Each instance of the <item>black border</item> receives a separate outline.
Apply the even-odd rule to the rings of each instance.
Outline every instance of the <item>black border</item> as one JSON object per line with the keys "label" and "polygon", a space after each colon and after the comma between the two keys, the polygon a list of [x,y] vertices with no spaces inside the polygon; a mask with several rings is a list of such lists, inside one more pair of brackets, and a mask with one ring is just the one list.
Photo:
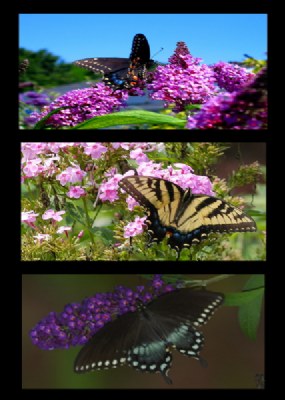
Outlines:
{"label": "black border", "polygon": [[[179,9],[174,12],[171,3],[157,4],[160,11],[150,10],[146,3],[120,2],[116,7],[113,3],[104,5],[94,0],[48,0],[19,0],[15,6],[18,25],[18,13],[110,13],[110,7],[113,13],[154,13],[263,13],[268,14],[268,26],[272,27],[272,6],[273,0],[242,0],[238,1],[208,0],[201,2],[189,2],[179,5]],[[179,262],[158,262],[155,267],[155,273],[161,272],[166,273],[174,268],[176,273],[195,273],[199,274],[208,273],[264,273],[266,278],[266,293],[270,292],[272,283],[273,251],[272,247],[273,239],[270,234],[272,217],[267,212],[267,228],[268,232],[267,261],[216,262],[212,261],[199,263]],[[89,274],[93,272],[95,274],[106,273],[106,267],[108,263],[108,271],[117,273],[120,266],[111,262],[96,262],[96,264],[84,262],[28,262],[20,261],[20,252],[14,251],[11,255],[12,262],[11,269],[17,268],[13,273],[12,286],[17,282],[18,286],[14,299],[15,307],[21,317],[21,297],[17,298],[17,294],[21,294],[21,280],[22,274],[40,273],[57,274]],[[102,131],[51,132],[19,131],[17,122],[16,129],[7,135],[13,135],[12,144],[16,161],[12,162],[15,181],[16,193],[11,198],[11,203],[15,202],[15,207],[11,206],[12,210],[20,210],[20,185],[18,181],[20,172],[19,147],[20,142],[29,141],[95,141],[106,140],[106,136]],[[258,141],[267,143],[267,174],[270,183],[273,175],[272,169],[274,152],[270,118],[269,123],[270,129],[266,131],[232,131],[228,133],[219,131],[207,132],[194,132],[181,131],[181,138],[187,134],[187,141],[214,141],[251,142]],[[266,383],[265,390],[245,389],[216,389],[217,394],[222,397],[230,395],[234,397],[243,394],[263,396],[272,388],[269,375],[270,369],[266,367]],[[152,266],[153,262],[129,262],[122,264],[124,270],[123,274],[132,274],[136,266],[140,267],[136,273],[153,273]],[[118,141],[118,136],[121,141],[134,141],[134,135],[132,131],[125,132],[121,131],[108,131],[108,141]],[[14,212],[13,237],[7,240],[15,240],[14,249],[20,249],[20,221],[18,212]],[[153,141],[170,141],[172,130],[170,131],[148,131],[149,139]],[[45,390],[39,389],[22,389],[23,395],[46,395]],[[61,395],[63,390],[71,393],[80,389],[47,389],[47,395],[58,391]],[[135,131],[136,141],[145,141],[146,132]],[[270,313],[266,313],[266,341],[269,337]],[[13,388],[21,388],[21,366],[19,372],[19,385],[15,384]],[[14,361],[19,355],[19,347],[14,345],[15,353]],[[266,310],[270,304],[270,297],[266,294]],[[267,191],[267,210],[271,201]],[[133,389],[119,389],[124,392],[130,391],[132,396]],[[192,391],[200,393],[202,389],[190,389]],[[268,361],[268,351],[265,351],[266,361]],[[21,321],[20,322],[18,332],[21,332]],[[176,389],[182,391],[188,391],[189,389]],[[165,391],[169,389],[154,389]],[[211,393],[213,389],[206,389]],[[93,389],[84,389],[89,392]],[[187,11],[184,10],[187,3]],[[100,391],[107,389],[96,389]]]}

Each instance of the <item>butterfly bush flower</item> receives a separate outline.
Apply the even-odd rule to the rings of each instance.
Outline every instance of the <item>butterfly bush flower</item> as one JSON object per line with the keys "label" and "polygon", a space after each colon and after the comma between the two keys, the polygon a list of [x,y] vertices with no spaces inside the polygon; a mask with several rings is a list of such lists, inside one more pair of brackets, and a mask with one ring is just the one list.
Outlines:
{"label": "butterfly bush flower", "polygon": [[29,118],[30,123],[34,123],[45,117],[50,112],[61,107],[65,107],[64,109],[53,115],[46,121],[46,125],[55,128],[67,126],[74,126],[96,116],[108,114],[119,110],[125,106],[125,101],[128,96],[124,91],[118,90],[114,91],[102,83],[98,83],[95,87],[70,91],[57,98],[48,106],[44,107],[41,113],[32,113]]}
{"label": "butterfly bush flower", "polygon": [[128,312],[132,312],[136,310],[137,299],[140,299],[143,303],[147,303],[161,294],[169,292],[176,288],[172,285],[166,284],[159,275],[156,275],[149,286],[138,286],[134,289],[121,286],[116,287],[113,292],[98,293],[93,296],[86,298],[80,303],[71,303],[66,305],[63,311],[58,313],[52,312],[35,325],[30,332],[30,337],[33,344],[44,350],[52,350],[58,348],[66,349],[72,346],[81,345],[89,341],[91,337],[107,323],[112,320],[114,315],[121,315]]}
{"label": "butterfly bush flower", "polygon": [[211,68],[204,64],[200,65],[201,59],[193,57],[189,52],[184,42],[178,42],[177,47],[173,56],[169,58],[170,64],[165,66],[158,66],[154,74],[154,82],[148,85],[148,89],[151,93],[151,98],[155,100],[165,100],[165,107],[174,103],[174,112],[184,111],[187,105],[196,104],[203,104],[216,93],[214,72]]}
{"label": "butterfly bush flower", "polygon": [[124,228],[124,237],[127,238],[133,237],[139,235],[143,232],[146,225],[145,224],[145,219],[146,221],[147,217],[140,217],[136,216],[134,221],[127,224]]}
{"label": "butterfly bush flower", "polygon": [[192,116],[188,117],[187,128],[190,129],[234,129],[238,130],[245,129],[267,129],[267,92],[266,88],[267,84],[267,69],[265,68],[258,73],[255,79],[248,85],[244,87],[239,91],[230,93],[225,92],[213,98],[203,106],[201,110]]}
{"label": "butterfly bush flower", "polygon": [[37,107],[42,107],[47,105],[50,104],[51,100],[51,99],[48,95],[44,93],[40,93],[32,91],[28,91],[19,95],[19,100],[24,103],[30,105],[39,106]]}
{"label": "butterfly bush flower", "polygon": [[67,191],[67,196],[71,198],[75,198],[77,199],[85,195],[86,193],[84,189],[79,186],[71,186],[69,189],[68,193]]}
{"label": "butterfly bush flower", "polygon": [[212,66],[212,67],[215,74],[215,78],[220,88],[224,89],[229,92],[233,92],[238,90],[252,81],[256,74],[251,73],[245,68],[240,67],[239,65],[231,64],[224,62],[220,62]]}

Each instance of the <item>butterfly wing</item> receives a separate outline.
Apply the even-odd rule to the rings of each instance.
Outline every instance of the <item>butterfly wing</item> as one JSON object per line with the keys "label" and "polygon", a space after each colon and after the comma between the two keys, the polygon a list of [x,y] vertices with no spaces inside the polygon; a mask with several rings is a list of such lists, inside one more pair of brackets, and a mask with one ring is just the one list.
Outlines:
{"label": "butterfly wing", "polygon": [[176,213],[180,205],[185,192],[182,188],[168,181],[151,177],[143,176],[133,176],[124,178],[119,182],[119,186],[135,199],[153,215],[157,215],[162,225],[170,225],[174,223],[176,217]]}
{"label": "butterfly wing", "polygon": [[167,316],[173,320],[177,320],[183,322],[188,322],[197,327],[208,322],[208,321],[216,310],[223,302],[224,297],[222,293],[214,292],[203,289],[186,288],[182,288],[171,292],[163,294],[153,301],[148,304],[148,310],[156,314],[163,316]]}
{"label": "butterfly wing", "polygon": [[161,372],[165,379],[170,383],[167,373],[171,362],[171,356],[165,342],[163,342],[158,334],[152,327],[152,319],[147,319],[141,311],[127,313],[108,323],[94,335],[91,339],[80,351],[75,361],[74,368],[75,372],[80,373],[95,370],[114,368],[127,364],[131,367],[143,372]]}
{"label": "butterfly wing", "polygon": [[204,343],[204,338],[201,332],[197,331],[196,328],[207,323],[217,309],[223,302],[224,297],[222,293],[212,292],[203,289],[201,290],[190,288],[183,288],[162,295],[148,305],[148,311],[156,315],[156,319],[159,323],[160,334],[164,339],[168,343],[175,347],[179,352],[189,357],[201,360],[199,355]]}
{"label": "butterfly wing", "polygon": [[184,190],[174,183],[161,179],[149,177],[134,176],[125,178],[120,181],[120,186],[139,202],[142,205],[147,208],[149,213],[148,222],[150,237],[150,243],[154,241],[160,242],[167,234],[169,237],[168,244],[179,252],[182,248],[201,241],[207,237],[210,232],[256,231],[256,226],[255,221],[250,217],[246,215],[239,209],[230,205],[222,200],[205,195],[194,195],[189,191]]}
{"label": "butterfly wing", "polygon": [[136,59],[137,59],[140,65],[147,64],[150,60],[150,47],[148,41],[144,35],[142,34],[136,34],[134,37],[132,44],[132,48],[130,56],[130,60],[132,61]]}
{"label": "butterfly wing", "polygon": [[171,383],[168,373],[172,360],[171,347],[174,347],[183,354],[200,360],[199,353],[203,345],[204,339],[202,334],[196,330],[196,326],[206,323],[217,307],[222,303],[223,297],[220,293],[209,292],[204,290],[198,291],[188,288],[184,288],[162,295],[146,305],[141,304],[137,311],[127,313],[108,323],[94,335],[90,341],[83,347],[76,358],[74,367],[75,372],[82,373],[95,370],[114,368],[126,364],[142,372],[159,372],[168,384]]}
{"label": "butterfly wing", "polygon": [[245,215],[243,211],[231,205],[220,199],[204,195],[192,195],[191,199],[185,208],[185,212],[178,215],[176,219],[176,228],[185,233],[191,230],[201,229],[202,231],[218,232],[249,231],[256,230],[256,225],[253,219],[249,216]]}
{"label": "butterfly wing", "polygon": [[73,62],[73,64],[91,71],[97,73],[95,72],[99,72],[105,75],[111,72],[122,73],[122,71],[127,71],[129,66],[130,62],[128,58],[84,58],[86,59],[77,60]]}

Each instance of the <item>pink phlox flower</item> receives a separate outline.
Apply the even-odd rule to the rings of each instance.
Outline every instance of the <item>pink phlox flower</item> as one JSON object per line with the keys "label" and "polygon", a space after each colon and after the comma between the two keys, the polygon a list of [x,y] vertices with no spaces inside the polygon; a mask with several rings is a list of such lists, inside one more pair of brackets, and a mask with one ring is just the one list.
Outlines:
{"label": "pink phlox flower", "polygon": [[81,170],[80,167],[68,167],[68,168],[60,173],[56,178],[56,180],[58,180],[62,186],[65,186],[68,182],[72,183],[81,182],[84,177],[86,176],[86,172]]}
{"label": "pink phlox flower", "polygon": [[40,214],[33,212],[35,211],[26,211],[21,213],[21,221],[29,226],[33,228],[35,228],[35,224],[33,223],[36,221],[36,217]]}
{"label": "pink phlox flower", "polygon": [[81,230],[78,234],[77,236],[79,239],[83,237],[84,233],[84,230]]}
{"label": "pink phlox flower", "polygon": [[138,165],[137,170],[138,175],[145,176],[152,176],[161,177],[161,163],[154,163],[153,161],[149,161],[147,162],[143,162]]}
{"label": "pink phlox flower", "polygon": [[100,187],[100,191],[99,198],[103,201],[107,201],[113,202],[118,199],[118,182],[122,179],[122,175],[120,174],[116,174],[116,175],[105,182],[102,183]]}
{"label": "pink phlox flower", "polygon": [[126,198],[127,206],[128,204],[128,208],[131,212],[133,210],[135,206],[139,205],[139,204],[133,197],[129,196]]}
{"label": "pink phlox flower", "polygon": [[39,175],[43,172],[44,172],[46,168],[42,165],[42,160],[39,158],[33,158],[35,159],[28,160],[23,167],[22,170],[25,176],[25,177],[29,178],[38,176]]}
{"label": "pink phlox flower", "polygon": [[139,164],[142,162],[148,162],[149,160],[149,159],[146,154],[145,154],[141,148],[137,148],[137,149],[130,151],[130,157],[131,159],[135,159]]}
{"label": "pink phlox flower", "polygon": [[45,152],[47,148],[47,143],[43,142],[38,142],[40,143],[34,142],[23,142],[21,145],[21,153],[22,151],[24,161],[31,160],[38,157],[36,156],[39,154],[45,153]]}
{"label": "pink phlox flower", "polygon": [[67,196],[71,198],[75,198],[77,199],[85,195],[86,192],[85,191],[82,187],[78,186],[70,186],[68,193],[67,191]]}
{"label": "pink phlox flower", "polygon": [[72,147],[77,144],[73,142],[48,142],[47,145],[50,151],[57,154],[60,150],[64,150],[68,148]]}
{"label": "pink phlox flower", "polygon": [[106,153],[108,150],[106,146],[104,146],[100,143],[95,143],[97,142],[92,143],[88,142],[84,147],[84,153],[91,156],[92,159],[98,159],[100,158],[102,154]]}
{"label": "pink phlox flower", "polygon": [[40,242],[41,244],[43,241],[47,241],[51,239],[51,235],[47,234],[38,234],[34,236],[33,237],[35,238],[34,243]]}
{"label": "pink phlox flower", "polygon": [[60,216],[63,214],[65,214],[65,212],[64,210],[60,211],[55,211],[51,209],[49,209],[42,215],[42,219],[45,220],[52,219],[54,221],[58,221],[58,222],[62,220],[63,218]]}
{"label": "pink phlox flower", "polygon": [[60,234],[64,233],[68,233],[67,232],[72,230],[72,228],[67,226],[61,226],[57,229],[56,233]]}
{"label": "pink phlox flower", "polygon": [[136,236],[142,233],[143,233],[145,225],[145,219],[146,221],[147,217],[140,217],[136,216],[134,221],[127,224],[124,228],[124,237],[127,238]]}

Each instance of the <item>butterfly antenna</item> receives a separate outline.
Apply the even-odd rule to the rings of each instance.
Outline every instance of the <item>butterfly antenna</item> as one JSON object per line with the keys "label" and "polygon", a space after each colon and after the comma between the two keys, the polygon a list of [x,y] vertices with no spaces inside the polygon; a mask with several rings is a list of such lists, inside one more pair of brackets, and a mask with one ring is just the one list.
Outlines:
{"label": "butterfly antenna", "polygon": [[164,49],[162,46],[161,49],[155,53],[155,54],[150,57],[153,58],[158,54],[164,50]]}

